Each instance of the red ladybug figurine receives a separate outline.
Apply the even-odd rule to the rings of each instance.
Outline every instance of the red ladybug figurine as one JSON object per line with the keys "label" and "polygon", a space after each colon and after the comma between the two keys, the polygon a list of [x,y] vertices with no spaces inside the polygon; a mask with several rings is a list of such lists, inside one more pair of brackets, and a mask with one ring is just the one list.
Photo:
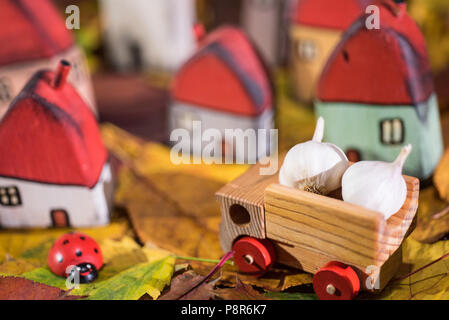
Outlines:
{"label": "red ladybug figurine", "polygon": [[75,266],[77,271],[79,272],[79,279],[81,283],[88,283],[94,281],[98,275],[98,271],[103,265],[103,257],[100,248],[95,240],[84,234],[77,232],[73,232],[63,235],[56,240],[49,252],[48,257],[48,264],[52,272],[61,277],[68,277],[71,272],[74,272],[74,268],[70,269],[69,266]]}

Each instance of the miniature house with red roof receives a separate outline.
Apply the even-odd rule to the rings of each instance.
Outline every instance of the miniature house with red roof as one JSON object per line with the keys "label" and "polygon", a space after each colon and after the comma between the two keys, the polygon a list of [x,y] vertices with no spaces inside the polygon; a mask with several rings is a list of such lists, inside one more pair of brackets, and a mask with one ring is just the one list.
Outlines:
{"label": "miniature house with red roof", "polygon": [[290,25],[291,51],[290,55],[291,65],[291,77],[295,93],[299,100],[309,102],[313,100],[315,93],[316,85],[323,68],[333,50],[339,42],[344,31],[366,10],[367,6],[378,1],[376,0],[297,0],[297,3],[290,17]]}
{"label": "miniature house with red roof", "polygon": [[349,28],[324,69],[317,88],[316,112],[326,120],[325,136],[327,140],[340,146],[352,160],[374,160],[393,161],[403,146],[407,144],[413,144],[413,150],[404,167],[404,173],[425,179],[431,176],[442,154],[442,138],[437,99],[435,94],[425,41],[418,27],[406,11],[405,4],[396,4],[392,2],[386,2],[380,6],[380,29],[367,29],[365,25],[366,16],[362,16]]}
{"label": "miniature house with red roof", "polygon": [[27,227],[70,226],[77,227],[106,225],[109,221],[109,210],[112,198],[112,180],[107,150],[103,144],[95,116],[71,84],[66,81],[70,66],[68,62],[62,61],[57,72],[39,71],[30,80],[12,103],[0,123],[0,200],[0,225],[7,228]]}
{"label": "miniature house with red roof", "polygon": [[242,150],[237,150],[232,137],[226,138],[225,129],[240,129],[244,131],[248,129],[266,129],[266,133],[273,128],[273,116],[275,99],[272,83],[266,67],[255,48],[244,33],[236,27],[224,26],[207,35],[201,42],[197,51],[179,71],[174,80],[172,91],[172,102],[170,108],[170,130],[182,128],[192,132],[194,121],[201,121],[201,130],[214,129],[219,130],[223,138],[221,142],[226,156],[231,154],[241,159],[252,160],[251,154],[258,158],[270,154],[270,148],[268,136],[258,137],[258,141],[248,142],[247,154],[241,154]]}
{"label": "miniature house with red roof", "polygon": [[53,67],[59,60],[64,59],[70,62],[73,68],[69,81],[76,87],[78,91],[92,109],[95,110],[93,91],[83,52],[75,44],[73,39],[62,18],[50,0],[0,0],[0,41],[1,45],[0,50],[0,120],[13,99],[20,91],[32,75],[38,70]]}

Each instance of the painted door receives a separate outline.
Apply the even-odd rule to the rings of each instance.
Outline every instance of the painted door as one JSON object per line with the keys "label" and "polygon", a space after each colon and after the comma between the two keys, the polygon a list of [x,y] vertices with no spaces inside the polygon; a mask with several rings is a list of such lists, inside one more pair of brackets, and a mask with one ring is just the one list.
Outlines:
{"label": "painted door", "polygon": [[69,217],[67,211],[62,209],[51,210],[51,218],[53,226],[54,227],[66,227],[70,226]]}

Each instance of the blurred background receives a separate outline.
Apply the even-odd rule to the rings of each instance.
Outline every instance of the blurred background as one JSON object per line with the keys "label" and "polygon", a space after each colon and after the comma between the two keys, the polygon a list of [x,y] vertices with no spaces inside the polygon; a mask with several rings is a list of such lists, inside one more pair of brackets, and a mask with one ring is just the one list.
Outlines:
{"label": "blurred background", "polygon": [[[214,107],[222,112],[210,122],[210,126],[240,125],[249,118],[258,118],[250,124],[258,126],[275,124],[279,131],[279,153],[285,152],[294,145],[312,138],[316,121],[313,105],[314,86],[328,57],[344,32],[369,4],[377,0],[0,0],[0,21],[7,21],[0,32],[3,45],[0,49],[0,117],[33,73],[42,68],[55,68],[60,59],[68,59],[73,64],[69,79],[98,117],[103,140],[110,153],[112,165],[116,168],[118,186],[114,201],[115,207],[110,226],[88,231],[107,250],[107,241],[123,239],[124,252],[117,250],[115,242],[109,242],[110,260],[105,257],[106,266],[102,273],[103,281],[141,261],[135,259],[139,245],[146,244],[162,248],[180,256],[216,259],[222,257],[218,234],[221,217],[220,208],[215,196],[216,191],[245,172],[247,165],[175,165],[170,161],[169,134],[169,110],[178,102],[173,91],[180,68],[193,55],[202,57],[204,47],[226,63],[236,74],[228,71],[228,82],[221,81],[225,72],[215,72],[220,63],[201,62],[198,73],[183,82],[183,93],[192,96],[206,95],[207,103],[198,107]],[[443,241],[428,245],[442,239],[449,239],[449,152],[445,153],[440,172],[440,188],[431,186],[420,191],[417,227],[404,252],[404,273],[425,265],[449,251],[449,242]],[[407,11],[418,24],[425,38],[438,101],[446,151],[449,143],[449,0],[407,0]],[[47,254],[56,236],[69,229],[11,230],[0,231],[0,274],[21,274],[26,271],[36,272],[32,279],[48,284],[59,283],[65,289],[65,279],[40,278],[40,272],[46,272]],[[383,296],[389,298],[446,298],[448,283],[430,273],[447,275],[447,266],[443,260],[439,267],[421,275],[427,282],[415,278],[410,286],[394,285]],[[276,269],[267,278],[241,278],[259,288],[281,291],[291,287],[311,291],[311,276],[295,270]],[[72,30],[73,42],[64,22],[72,22],[73,4],[79,8],[80,28]],[[421,145],[441,147],[437,116],[435,122],[428,126],[438,130],[437,139],[420,141]],[[235,267],[221,277],[223,283],[233,288],[236,280]],[[198,274],[207,275],[211,264],[198,264],[194,266]],[[21,262],[20,270],[6,272],[2,257],[12,266]],[[203,88],[214,81],[216,95],[211,95]],[[374,82],[368,74],[369,84],[385,90],[383,81]],[[297,10],[298,2],[308,3],[313,10]],[[383,123],[390,123],[393,129],[402,122],[382,118]],[[240,28],[226,28],[226,32],[212,32],[225,24]],[[228,122],[223,121],[232,104],[234,113]],[[256,109],[268,111],[268,122],[263,114],[250,114]],[[242,101],[251,100],[245,114],[241,110]],[[186,113],[185,123],[192,123],[195,113]],[[228,91],[247,94],[228,98]],[[394,81],[389,83],[393,96],[397,92]],[[356,70],[365,65],[365,57],[361,58]],[[248,35],[257,52],[252,47],[240,29]],[[381,53],[390,52],[388,48],[380,47]],[[425,73],[427,77],[427,60],[424,56]],[[343,58],[348,62],[348,53],[343,51]],[[376,141],[384,136],[374,133]],[[420,296],[410,289],[413,284]],[[427,148],[422,158],[428,160]],[[376,121],[376,130],[383,129]],[[203,39],[207,46],[198,45]],[[346,118],[339,124],[346,125]]]}
{"label": "blurred background", "polygon": [[[118,10],[124,25],[131,24],[138,26],[141,20],[133,8],[124,9],[114,0],[53,0],[64,16],[67,5],[76,4],[80,8],[81,28],[75,31],[76,41],[86,54],[92,77],[100,120],[113,123],[140,137],[162,142],[167,141],[166,118],[166,108],[169,102],[169,91],[170,81],[180,63],[173,58],[143,67],[142,49],[137,42],[130,41],[126,45],[134,61],[117,65],[117,53],[120,49],[114,47],[113,41],[123,41],[126,37],[116,40],[108,32],[108,25]],[[289,15],[296,4],[296,0],[186,0],[183,6],[176,1],[150,1],[156,6],[165,6],[173,9],[159,12],[158,17],[150,17],[152,24],[150,32],[157,33],[154,37],[160,42],[177,41],[176,37],[185,37],[186,31],[184,26],[193,21],[201,24],[204,28],[191,33],[208,32],[223,24],[231,24],[241,26],[250,36],[276,76],[276,83],[282,82],[282,77],[288,68],[289,54]],[[437,93],[439,98],[442,122],[445,123],[449,109],[449,2],[445,0],[407,0],[408,11],[419,25],[426,39]],[[188,51],[189,44],[180,44],[179,51]],[[292,96],[292,91],[286,80],[285,93]],[[306,105],[293,99],[290,102],[302,106]],[[165,52],[166,57],[170,56],[174,52]],[[159,50],[165,50],[162,44]],[[133,1],[125,1],[129,5]],[[140,26],[134,29],[145,28]]]}

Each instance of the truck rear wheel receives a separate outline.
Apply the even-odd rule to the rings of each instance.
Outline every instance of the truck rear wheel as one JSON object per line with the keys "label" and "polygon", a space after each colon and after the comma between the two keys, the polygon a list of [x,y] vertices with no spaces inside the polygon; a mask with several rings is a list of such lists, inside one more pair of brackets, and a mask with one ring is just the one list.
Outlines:
{"label": "truck rear wheel", "polygon": [[235,242],[233,246],[234,256],[234,261],[240,271],[257,276],[261,276],[267,272],[274,263],[276,258],[273,244],[267,239],[258,239],[250,237],[243,237]]}
{"label": "truck rear wheel", "polygon": [[351,300],[355,298],[360,289],[360,282],[358,277],[354,270],[351,267],[339,262],[334,261],[328,263],[315,274],[313,278],[313,287],[315,292],[320,300]]}

